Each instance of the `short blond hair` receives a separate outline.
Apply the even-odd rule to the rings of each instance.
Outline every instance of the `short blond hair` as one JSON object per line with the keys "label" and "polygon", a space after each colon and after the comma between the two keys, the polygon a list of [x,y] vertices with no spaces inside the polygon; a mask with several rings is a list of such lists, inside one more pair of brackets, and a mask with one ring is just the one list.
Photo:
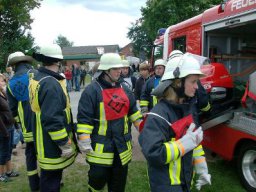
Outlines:
{"label": "short blond hair", "polygon": [[141,63],[139,66],[139,70],[150,70],[150,69],[149,65],[145,63]]}
{"label": "short blond hair", "polygon": [[179,98],[178,97],[178,96],[174,90],[174,88],[178,88],[181,84],[181,79],[175,79],[172,83],[164,92],[162,97],[157,99],[165,99],[169,101],[177,102]]}

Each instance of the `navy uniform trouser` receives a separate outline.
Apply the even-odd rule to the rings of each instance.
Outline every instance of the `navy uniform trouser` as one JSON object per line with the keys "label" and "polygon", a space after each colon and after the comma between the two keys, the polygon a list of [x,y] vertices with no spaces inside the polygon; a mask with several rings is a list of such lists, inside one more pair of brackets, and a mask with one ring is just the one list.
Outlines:
{"label": "navy uniform trouser", "polygon": [[125,186],[127,177],[128,169],[128,165],[122,166],[121,161],[118,154],[116,152],[114,156],[113,166],[111,167],[105,167],[97,165],[90,165],[90,169],[88,173],[89,181],[89,191],[98,191],[103,189],[106,183],[108,186],[108,192],[124,192],[125,190]]}
{"label": "navy uniform trouser", "polygon": [[49,170],[41,169],[40,186],[40,192],[60,192],[60,185],[62,177],[63,169],[55,170]]}
{"label": "navy uniform trouser", "polygon": [[29,182],[30,187],[31,191],[35,191],[39,190],[39,183],[40,181],[38,173],[37,164],[37,160],[35,147],[34,142],[28,142],[27,144],[26,142],[26,147],[25,151],[26,161],[27,171]]}

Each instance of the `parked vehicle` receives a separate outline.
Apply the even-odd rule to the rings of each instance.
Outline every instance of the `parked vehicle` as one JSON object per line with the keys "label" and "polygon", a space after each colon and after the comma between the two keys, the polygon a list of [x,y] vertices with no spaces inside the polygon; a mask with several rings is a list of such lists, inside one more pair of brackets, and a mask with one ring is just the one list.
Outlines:
{"label": "parked vehicle", "polygon": [[[204,138],[203,145],[210,150],[228,160],[236,160],[239,174],[241,182],[247,191],[256,191],[256,109],[248,107],[244,108],[241,104],[241,99],[244,93],[250,75],[255,71],[256,67],[256,1],[248,0],[230,0],[205,11],[201,14],[182,22],[168,27],[163,35],[158,37],[154,42],[155,46],[152,52],[154,55],[163,53],[163,59],[167,60],[169,55],[172,50],[178,49],[184,52],[189,52],[210,58],[210,65],[203,66],[203,70],[207,71],[207,76],[200,80],[209,94],[212,102],[212,110],[210,114],[202,115],[201,119],[204,130]],[[251,78],[251,84],[256,86],[256,78]],[[256,103],[255,97],[252,102]]]}

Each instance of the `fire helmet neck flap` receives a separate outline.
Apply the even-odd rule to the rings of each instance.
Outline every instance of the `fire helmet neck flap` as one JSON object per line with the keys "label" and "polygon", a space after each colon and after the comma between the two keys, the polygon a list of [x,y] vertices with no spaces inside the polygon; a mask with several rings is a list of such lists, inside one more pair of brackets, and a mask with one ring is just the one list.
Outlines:
{"label": "fire helmet neck flap", "polygon": [[52,45],[41,46],[39,53],[33,53],[33,57],[37,60],[42,62],[44,64],[51,65],[58,62],[63,60],[63,56],[62,51],[59,45],[55,44],[50,44]]}

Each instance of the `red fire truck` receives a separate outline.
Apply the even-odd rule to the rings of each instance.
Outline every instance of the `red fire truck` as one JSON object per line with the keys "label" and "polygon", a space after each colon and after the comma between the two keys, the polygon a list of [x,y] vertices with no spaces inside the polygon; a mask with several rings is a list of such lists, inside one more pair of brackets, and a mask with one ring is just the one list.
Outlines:
{"label": "red fire truck", "polygon": [[[169,55],[172,50],[178,49],[184,52],[188,52],[204,56],[209,58],[211,62],[207,67],[207,76],[200,80],[209,94],[212,102],[213,111],[210,116],[202,117],[202,125],[204,130],[204,138],[203,145],[210,150],[228,160],[236,160],[238,167],[238,172],[241,179],[241,182],[247,191],[256,191],[256,108],[243,108],[240,101],[244,92],[245,85],[249,78],[256,68],[256,0],[230,0],[217,6],[211,8],[205,11],[201,14],[175,25],[168,27],[163,35],[158,37],[154,42],[155,46],[153,51],[155,58],[160,56],[167,60]],[[253,101],[255,106],[256,101]]]}

